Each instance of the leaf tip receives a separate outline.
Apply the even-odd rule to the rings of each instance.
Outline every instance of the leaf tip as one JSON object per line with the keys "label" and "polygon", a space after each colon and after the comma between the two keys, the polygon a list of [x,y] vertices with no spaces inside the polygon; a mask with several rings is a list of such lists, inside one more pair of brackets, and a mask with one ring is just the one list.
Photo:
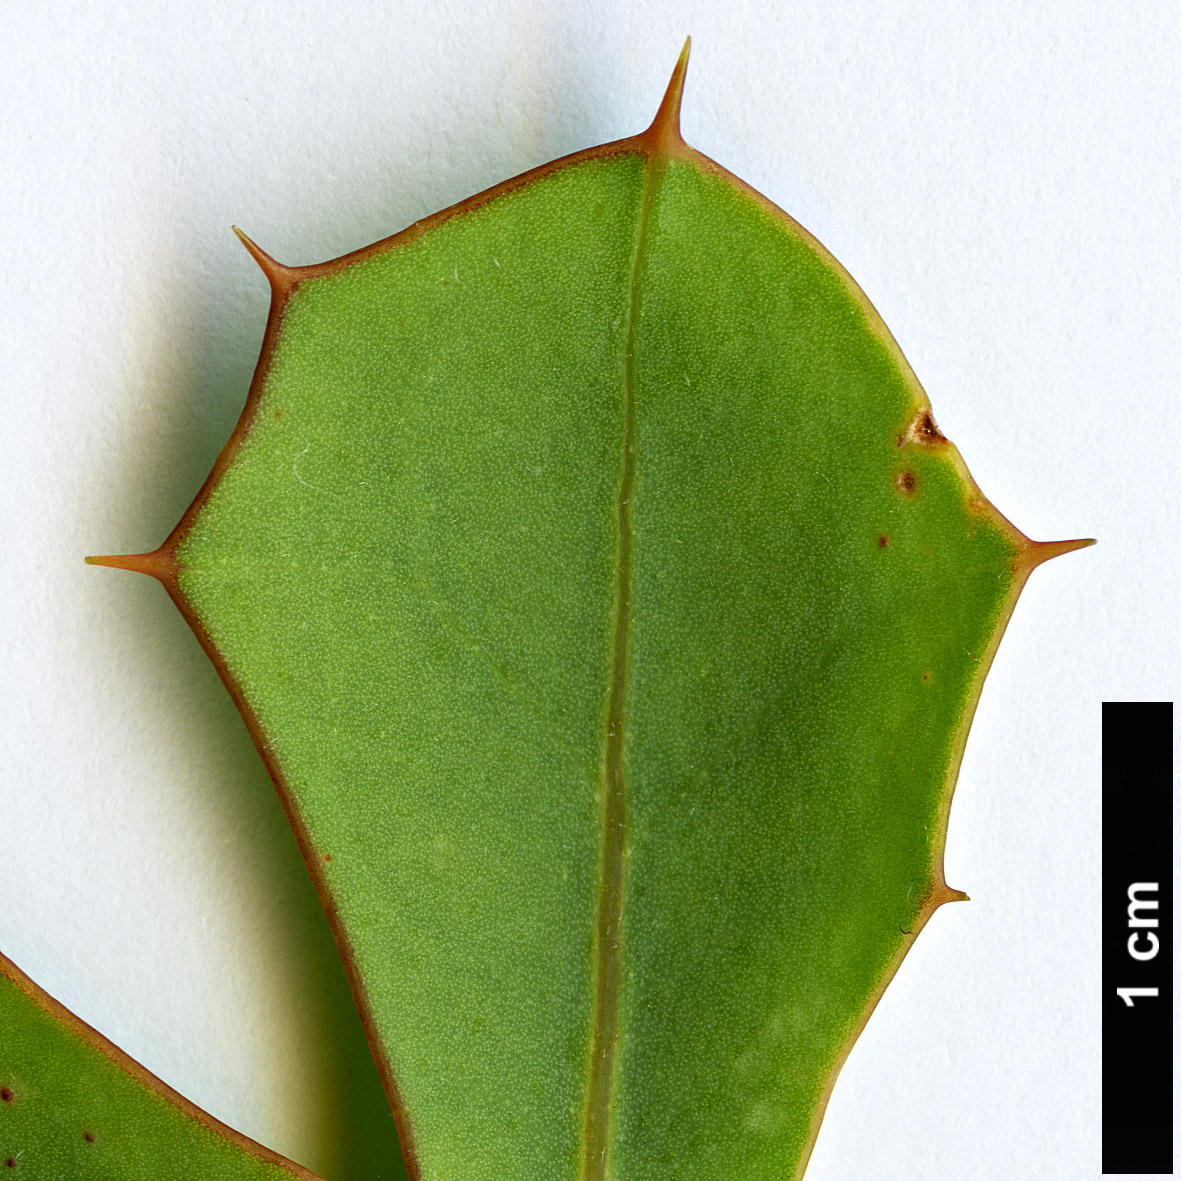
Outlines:
{"label": "leaf tip", "polygon": [[691,48],[691,38],[687,36],[656,115],[647,133],[657,144],[664,145],[678,144],[683,142],[680,130],[680,111],[683,94],[684,84]]}
{"label": "leaf tip", "polygon": [[172,582],[176,572],[176,567],[171,551],[167,546],[159,549],[148,553],[137,554],[86,556],[85,563],[95,565],[126,570],[151,576],[164,583]]}
{"label": "leaf tip", "polygon": [[232,229],[262,270],[276,295],[284,293],[294,285],[296,277],[296,269],[280,263],[264,251],[255,243],[235,224]]}
{"label": "leaf tip", "polygon": [[1020,570],[1030,571],[1043,563],[1061,555],[1092,546],[1097,543],[1095,538],[1084,538],[1050,542],[1038,542],[1030,541],[1017,558],[1017,565]]}
{"label": "leaf tip", "polygon": [[927,913],[932,914],[944,905],[954,902],[963,902],[970,901],[969,895],[963,891],[949,886],[946,882],[942,881],[936,884],[932,889],[926,900],[926,905],[929,909]]}

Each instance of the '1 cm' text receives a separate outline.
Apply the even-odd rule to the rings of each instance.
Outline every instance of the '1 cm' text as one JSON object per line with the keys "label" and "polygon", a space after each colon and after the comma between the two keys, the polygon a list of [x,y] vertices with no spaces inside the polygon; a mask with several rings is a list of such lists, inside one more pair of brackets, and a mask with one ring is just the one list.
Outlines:
{"label": "'1 cm' text", "polygon": [[[1131,932],[1127,941],[1128,954],[1139,963],[1153,960],[1160,952],[1160,942],[1154,930],[1159,927],[1159,919],[1155,914],[1150,917],[1142,917],[1141,911],[1156,911],[1160,908],[1156,897],[1142,899],[1141,895],[1159,894],[1159,882],[1135,882],[1128,887],[1128,926]],[[1137,997],[1159,997],[1159,987],[1126,987],[1116,989],[1117,994],[1129,1008],[1134,1006]]]}

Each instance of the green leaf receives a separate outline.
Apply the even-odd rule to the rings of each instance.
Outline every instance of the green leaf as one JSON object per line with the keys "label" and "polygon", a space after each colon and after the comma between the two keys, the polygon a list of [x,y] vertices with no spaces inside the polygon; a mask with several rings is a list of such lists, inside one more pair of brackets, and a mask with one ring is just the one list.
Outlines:
{"label": "green leaf", "polygon": [[284,1181],[293,1177],[316,1181],[314,1174],[232,1130],[194,1106],[37,988],[14,964],[0,954],[0,1167],[6,1175],[37,1181],[60,1178],[83,1178],[108,1181],[158,1181],[163,1175],[213,1181]]}
{"label": "green leaf", "polygon": [[799,1177],[840,1064],[905,952],[938,906],[961,895],[943,881],[942,856],[951,792],[980,684],[1025,577],[1039,561],[1084,543],[1033,544],[986,502],[931,417],[928,400],[879,317],[841,266],[787,215],[681,141],[678,116],[685,54],[657,117],[645,134],[568,157],[482,194],[369,248],[322,266],[284,268],[248,243],[273,285],[272,313],[244,417],[192,508],[154,555],[100,559],[160,577],[218,666],[270,768],[334,927],[414,1175],[436,1181],[655,1181]]}

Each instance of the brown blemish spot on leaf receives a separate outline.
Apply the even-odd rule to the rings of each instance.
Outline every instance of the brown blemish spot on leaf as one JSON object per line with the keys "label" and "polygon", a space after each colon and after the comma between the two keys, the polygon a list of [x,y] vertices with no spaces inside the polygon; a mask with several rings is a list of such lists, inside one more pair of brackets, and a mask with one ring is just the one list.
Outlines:
{"label": "brown blemish spot on leaf", "polygon": [[915,493],[917,486],[917,481],[914,472],[908,470],[904,470],[895,475],[895,485],[898,490],[905,495],[911,495]]}
{"label": "brown blemish spot on leaf", "polygon": [[921,678],[923,682],[929,682],[931,678],[930,672],[924,672]]}
{"label": "brown blemish spot on leaf", "polygon": [[905,432],[896,437],[896,445],[900,448],[908,444],[917,444],[927,446],[939,446],[946,445],[948,441],[937,426],[929,409],[923,409],[918,412],[909,424]]}
{"label": "brown blemish spot on leaf", "polygon": [[282,408],[275,408],[272,412],[272,418],[276,421],[281,421],[285,418],[285,413]]}
{"label": "brown blemish spot on leaf", "polygon": [[322,854],[321,860],[325,863],[331,862],[332,858],[330,853],[326,852]]}
{"label": "brown blemish spot on leaf", "polygon": [[887,535],[884,534],[879,536],[878,541],[878,546],[885,549],[889,544],[889,539]]}
{"label": "brown blemish spot on leaf", "polygon": [[14,1091],[8,1086],[0,1086],[0,1101],[7,1103],[13,1103],[15,1096]]}
{"label": "brown blemish spot on leaf", "polygon": [[83,1132],[83,1138],[85,1142],[93,1144],[95,1141],[95,1135],[90,1131],[88,1130]]}
{"label": "brown blemish spot on leaf", "polygon": [[5,1162],[6,1167],[10,1169],[15,1169],[16,1165],[15,1159],[11,1157],[8,1157]]}
{"label": "brown blemish spot on leaf", "polygon": [[947,440],[935,423],[929,410],[922,410],[911,425],[911,434],[915,441],[929,445],[939,445],[946,444]]}

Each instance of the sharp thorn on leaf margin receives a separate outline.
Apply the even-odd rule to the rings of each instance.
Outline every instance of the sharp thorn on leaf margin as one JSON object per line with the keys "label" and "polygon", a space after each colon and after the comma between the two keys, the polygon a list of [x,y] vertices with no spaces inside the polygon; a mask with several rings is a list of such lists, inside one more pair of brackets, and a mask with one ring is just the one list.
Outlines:
{"label": "sharp thorn on leaf margin", "polygon": [[1017,559],[1017,566],[1030,571],[1043,563],[1061,555],[1097,544],[1095,539],[1071,539],[1062,541],[1046,542],[1029,542],[1028,546]]}
{"label": "sharp thorn on leaf margin", "polygon": [[275,293],[283,294],[293,286],[297,278],[297,269],[280,263],[264,251],[236,226],[232,226],[233,231],[259,265]]}
{"label": "sharp thorn on leaf margin", "polygon": [[148,575],[164,583],[170,582],[176,574],[176,567],[171,551],[166,547],[162,547],[158,550],[143,554],[88,556],[84,560],[90,564],[127,570]]}

